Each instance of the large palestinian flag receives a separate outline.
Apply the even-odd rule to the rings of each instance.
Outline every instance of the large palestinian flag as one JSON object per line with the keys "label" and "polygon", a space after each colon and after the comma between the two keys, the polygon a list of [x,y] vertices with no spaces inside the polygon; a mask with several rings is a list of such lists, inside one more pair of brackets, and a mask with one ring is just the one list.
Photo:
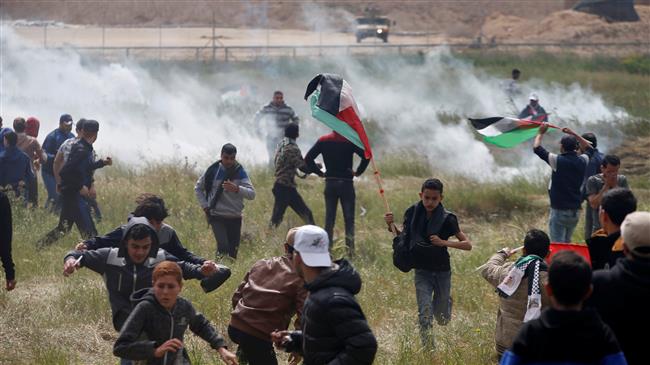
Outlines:
{"label": "large palestinian flag", "polygon": [[542,121],[546,115],[540,115],[536,120],[532,120],[503,117],[497,117],[478,119],[469,119],[472,125],[478,132],[484,136],[483,140],[488,143],[504,148],[511,148],[534,137],[537,134]]}
{"label": "large palestinian flag", "polygon": [[309,100],[313,117],[344,137],[348,140],[364,150],[366,159],[372,158],[372,153],[369,141],[362,122],[360,120],[357,106],[353,96],[351,87],[341,76],[333,74],[319,74],[309,82],[304,96],[305,100]]}

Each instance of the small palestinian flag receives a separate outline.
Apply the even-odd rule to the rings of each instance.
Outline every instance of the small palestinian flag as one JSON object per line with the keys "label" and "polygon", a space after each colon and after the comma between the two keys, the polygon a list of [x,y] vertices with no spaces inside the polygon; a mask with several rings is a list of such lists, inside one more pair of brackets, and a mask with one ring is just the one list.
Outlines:
{"label": "small palestinian flag", "polygon": [[351,87],[341,76],[333,74],[319,74],[308,83],[304,98],[309,101],[311,108],[312,116],[351,142],[364,150],[366,159],[372,158],[372,153],[369,141],[362,122],[360,120],[357,106],[353,96]]}
{"label": "small palestinian flag", "polygon": [[478,119],[469,119],[472,125],[478,132],[484,136],[483,140],[488,143],[504,148],[511,148],[534,137],[537,133],[542,121],[546,115],[537,116],[537,120],[532,120],[503,117],[497,117]]}

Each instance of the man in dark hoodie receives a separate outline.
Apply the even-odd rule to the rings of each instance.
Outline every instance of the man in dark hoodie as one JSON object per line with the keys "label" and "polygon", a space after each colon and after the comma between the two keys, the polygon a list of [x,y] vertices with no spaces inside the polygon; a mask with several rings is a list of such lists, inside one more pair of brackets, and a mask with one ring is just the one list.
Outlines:
{"label": "man in dark hoodie", "polygon": [[358,294],[361,288],[361,277],[345,258],[333,263],[330,257],[328,235],[322,228],[310,225],[300,227],[296,232],[294,244],[291,251],[294,268],[299,276],[303,278],[309,294],[303,308],[303,315],[301,321],[301,331],[276,331],[271,334],[272,339],[276,346],[290,352],[302,353],[305,365],[336,364],[352,364],[359,365],[372,363],[377,350],[377,342],[354,295]]}
{"label": "man in dark hoodie", "polygon": [[605,324],[593,309],[583,307],[584,300],[592,293],[591,279],[593,273],[584,258],[573,251],[561,251],[553,257],[548,271],[549,282],[546,288],[551,301],[551,307],[542,312],[540,317],[525,323],[516,337],[510,350],[506,351],[499,365],[521,365],[526,364],[549,365],[557,364],[572,365],[597,364],[606,365],[627,365],[626,360],[611,329]]}
{"label": "man in dark hoodie", "polygon": [[[352,178],[361,176],[371,160],[365,158],[364,151],[336,132],[333,132],[320,138],[308,152],[304,159],[309,171],[326,178],[324,194],[326,211],[325,216],[325,230],[329,235],[330,244],[333,244],[333,231],[336,219],[338,201],[340,200],[345,226],[345,240],[350,254],[354,254],[355,218],[355,210],[356,196]],[[322,153],[326,172],[322,172],[315,162],[315,158]],[[362,159],[356,170],[352,169],[354,153]]]}
{"label": "man in dark hoodie", "polygon": [[29,183],[35,177],[32,168],[32,161],[29,156],[17,148],[17,134],[13,130],[4,135],[3,141],[5,150],[0,153],[0,187],[9,186],[15,191],[17,196],[22,195],[22,191]]}
{"label": "man in dark hoodie", "polygon": [[[64,258],[64,275],[68,276],[80,267],[86,267],[102,275],[108,292],[114,328],[119,331],[132,309],[131,303],[129,298],[132,293],[143,288],[150,288],[152,271],[157,264],[165,260],[177,261],[178,259],[160,248],[156,232],[145,217],[134,217],[128,222],[119,248],[101,248],[96,250],[76,251],[69,251]],[[184,262],[179,262],[185,279],[202,279],[208,275],[207,271],[200,266]]]}
{"label": "man in dark hoodie", "polygon": [[650,327],[650,317],[646,314],[650,306],[650,212],[634,212],[627,215],[621,226],[623,241],[624,258],[618,260],[610,270],[598,270],[593,273],[593,295],[587,303],[595,308],[602,318],[604,322],[610,326],[617,338],[627,360],[630,365],[642,365],[648,363],[648,337],[644,334],[646,329]]}
{"label": "man in dark hoodie", "polygon": [[[212,261],[203,258],[194,254],[182,245],[174,228],[162,221],[168,216],[166,207],[163,199],[153,194],[143,194],[140,202],[133,213],[128,217],[127,222],[133,217],[145,217],[156,232],[160,247],[181,261],[199,265],[211,277],[202,280],[201,285],[206,292],[214,290],[229,278],[231,274],[229,268],[223,265],[219,265]],[[76,246],[75,250],[94,250],[107,247],[119,247],[121,241],[128,223],[120,226],[103,236],[99,237],[95,237],[81,242]],[[219,276],[219,279],[213,275]]]}
{"label": "man in dark hoodie", "polygon": [[[236,356],[227,349],[225,341],[205,317],[195,310],[191,302],[179,296],[183,284],[181,268],[175,262],[163,261],[156,266],[152,275],[153,286],[133,293],[131,299],[135,306],[125,323],[115,344],[113,350],[114,355],[131,360],[145,360],[148,365],[189,364],[190,360],[183,342],[185,332],[188,327],[194,333],[210,344],[213,349],[217,350],[225,363],[231,365],[237,365]],[[142,334],[146,335],[146,339],[142,339]]]}
{"label": "man in dark hoodie", "polygon": [[42,247],[52,244],[71,230],[73,222],[75,224],[84,238],[89,238],[98,234],[91,217],[88,213],[88,206],[83,197],[89,196],[89,190],[92,186],[94,170],[112,164],[112,160],[108,157],[103,160],[95,161],[92,144],[96,141],[100,124],[94,120],[85,120],[83,127],[83,137],[74,143],[69,158],[63,166],[60,172],[61,182],[58,186],[61,196],[61,211],[58,225],[38,242],[38,246]]}

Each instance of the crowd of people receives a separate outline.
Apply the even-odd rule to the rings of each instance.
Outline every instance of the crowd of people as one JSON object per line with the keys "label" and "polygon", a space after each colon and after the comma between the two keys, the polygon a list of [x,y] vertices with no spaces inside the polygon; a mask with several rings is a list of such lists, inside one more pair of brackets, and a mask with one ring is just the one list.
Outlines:
{"label": "crowd of people", "polygon": [[[142,360],[149,364],[189,364],[184,338],[187,328],[208,343],[226,364],[277,365],[276,348],[290,353],[289,364],[372,364],[379,345],[356,298],[363,281],[348,259],[333,260],[331,253],[338,202],[342,206],[347,257],[355,256],[355,196],[354,178],[363,174],[369,163],[362,150],[335,132],[320,137],[304,156],[296,142],[299,135],[298,116],[284,103],[282,91],[275,91],[272,101],[257,114],[259,123],[267,121],[275,176],[272,192],[275,199],[269,223],[270,229],[278,229],[289,206],[306,224],[289,230],[282,245],[285,255],[255,261],[232,296],[228,336],[238,347],[234,353],[212,324],[189,301],[180,296],[184,280],[197,279],[206,294],[220,287],[233,274],[224,263],[237,259],[240,244],[245,200],[254,200],[257,192],[245,168],[237,160],[237,147],[230,143],[223,145],[219,158],[199,176],[193,191],[217,242],[214,259],[206,259],[186,249],[174,228],[164,222],[169,215],[163,197],[145,192],[136,198],[132,212],[125,212],[126,223],[103,235],[98,235],[93,218],[100,216],[94,172],[113,163],[109,156],[99,160],[93,148],[101,125],[95,120],[79,119],[74,136],[71,115],[61,115],[58,128],[48,134],[41,147],[37,139],[39,122],[34,118],[15,118],[12,129],[0,127],[3,143],[0,155],[0,250],[8,291],[16,287],[14,264],[11,257],[12,226],[11,201],[37,206],[37,172],[40,168],[47,196],[45,208],[59,215],[59,224],[36,244],[41,249],[59,240],[75,224],[84,239],[64,255],[63,275],[69,276],[83,267],[102,275],[108,296],[114,329],[119,333],[112,352],[126,365]],[[650,302],[650,212],[636,212],[637,201],[624,176],[619,174],[621,160],[615,155],[599,153],[594,133],[578,134],[564,127],[558,153],[549,152],[541,145],[549,125],[542,124],[532,149],[552,170],[548,192],[550,200],[548,232],[531,228],[523,238],[523,247],[499,249],[480,269],[480,274],[499,295],[494,349],[501,364],[647,364],[643,337],[637,330],[649,324],[643,310]],[[443,205],[445,187],[441,179],[431,178],[422,183],[418,200],[404,212],[399,228],[392,212],[384,214],[385,223],[393,236],[393,260],[400,251],[400,271],[413,271],[420,335],[423,348],[436,350],[434,320],[442,327],[453,319],[452,274],[449,249],[470,251],[474,244],[461,228],[460,218]],[[312,212],[300,194],[295,178],[313,174],[324,178],[325,228],[317,226]],[[589,260],[569,250],[550,257],[552,243],[572,243],[582,204],[586,206],[585,240],[589,251]],[[528,116],[545,115],[536,95],[531,95]],[[354,154],[361,160],[354,169]],[[514,261],[508,259],[520,251],[520,256]],[[315,160],[321,154],[324,166]]]}

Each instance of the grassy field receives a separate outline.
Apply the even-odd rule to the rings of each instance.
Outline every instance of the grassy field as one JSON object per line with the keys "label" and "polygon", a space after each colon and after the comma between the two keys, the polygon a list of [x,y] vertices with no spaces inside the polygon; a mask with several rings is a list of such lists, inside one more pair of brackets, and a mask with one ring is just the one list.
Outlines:
{"label": "grassy field", "polygon": [[[396,159],[383,159],[380,164],[392,209],[398,216],[417,199],[420,183],[427,177],[434,175],[445,182],[445,206],[458,214],[461,227],[475,244],[471,252],[451,250],[452,273],[453,319],[446,327],[434,326],[438,348],[434,354],[420,347],[417,329],[417,311],[412,273],[404,274],[393,267],[391,260],[391,237],[382,221],[383,207],[371,174],[367,173],[356,183],[357,199],[357,255],[352,261],[363,278],[363,286],[358,298],[380,345],[376,364],[489,364],[495,362],[493,336],[498,296],[475,271],[495,251],[504,246],[518,247],[525,231],[533,227],[546,229],[548,202],[545,179],[516,179],[510,182],[485,184],[431,169],[421,158],[409,163]],[[40,209],[26,209],[18,202],[14,202],[14,260],[16,264],[18,285],[14,292],[0,291],[0,364],[103,364],[118,363],[111,353],[116,334],[112,328],[106,293],[100,276],[84,268],[68,279],[62,276],[63,256],[80,239],[76,230],[46,250],[36,251],[35,242],[57,223],[58,218]],[[194,198],[193,189],[197,171],[179,162],[153,163],[138,169],[118,165],[98,172],[99,202],[104,214],[104,220],[97,225],[100,233],[106,232],[123,223],[134,206],[134,198],[141,192],[157,193],[164,197],[170,209],[170,216],[166,221],[176,229],[182,242],[195,253],[211,259],[214,255],[215,241]],[[273,200],[270,190],[273,180],[271,173],[265,168],[254,168],[249,172],[257,191],[257,198],[246,205],[240,259],[229,263],[233,277],[214,293],[204,294],[196,281],[188,281],[182,293],[224,333],[229,320],[231,295],[248,269],[257,259],[281,254],[281,246],[287,228],[303,223],[289,211],[281,228],[272,231],[267,228]],[[585,66],[573,73],[572,80],[591,85],[610,99],[627,108],[635,115],[641,117],[650,115],[650,104],[647,86],[648,76],[629,73],[623,67],[592,70]],[[320,225],[324,220],[323,182],[315,177],[299,182],[299,189]],[[190,334],[187,343],[194,364],[218,364],[217,354]],[[629,176],[641,210],[650,210],[650,189],[647,173]],[[559,59],[545,65],[535,65],[548,81],[567,82],[557,68],[573,61]],[[490,72],[501,72],[511,69],[509,62],[476,58],[475,63]],[[647,120],[637,125],[640,135],[649,134]],[[335,236],[342,237],[342,217],[339,211]],[[337,239],[333,255],[340,256],[343,252],[341,239]],[[582,240],[582,221],[573,237],[576,242]],[[361,216],[361,206],[367,213]]]}

